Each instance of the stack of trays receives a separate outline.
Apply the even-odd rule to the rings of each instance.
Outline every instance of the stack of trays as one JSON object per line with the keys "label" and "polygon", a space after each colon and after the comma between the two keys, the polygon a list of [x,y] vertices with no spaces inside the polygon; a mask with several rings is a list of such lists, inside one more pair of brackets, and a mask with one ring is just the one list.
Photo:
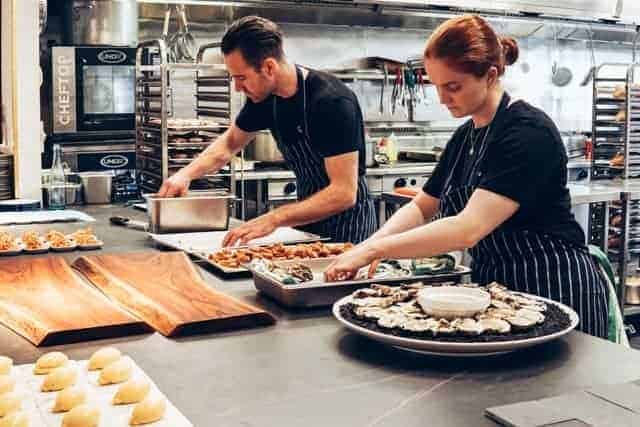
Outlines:
{"label": "stack of trays", "polygon": [[14,191],[13,186],[13,155],[9,154],[0,154],[0,200],[5,200],[12,199]]}

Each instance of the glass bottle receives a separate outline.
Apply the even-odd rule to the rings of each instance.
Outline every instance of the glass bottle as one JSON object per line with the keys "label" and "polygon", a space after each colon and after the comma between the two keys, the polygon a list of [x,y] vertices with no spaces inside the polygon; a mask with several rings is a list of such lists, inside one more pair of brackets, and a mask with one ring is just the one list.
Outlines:
{"label": "glass bottle", "polygon": [[61,145],[56,144],[53,148],[53,160],[49,176],[48,197],[48,205],[49,209],[64,209],[66,205],[66,178],[62,161]]}

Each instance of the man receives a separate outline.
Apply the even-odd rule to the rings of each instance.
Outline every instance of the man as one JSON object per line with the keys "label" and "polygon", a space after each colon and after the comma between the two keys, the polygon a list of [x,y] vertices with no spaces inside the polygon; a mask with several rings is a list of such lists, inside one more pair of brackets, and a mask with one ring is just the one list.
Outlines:
{"label": "man", "polygon": [[248,99],[232,126],[196,159],[165,182],[159,192],[160,196],[179,196],[185,194],[192,180],[212,171],[217,171],[230,161],[234,155],[253,139],[257,130],[270,129],[285,160],[296,176],[298,201],[273,210],[230,231],[224,239],[223,245],[244,244],[253,239],[267,235],[280,226],[296,227],[337,241],[358,243],[364,240],[376,230],[376,218],[373,204],[366,185],[365,172],[364,132],[362,114],[355,94],[339,80],[327,74],[297,66],[287,61],[283,49],[283,34],[275,23],[261,17],[249,16],[234,22],[223,37],[221,47],[227,69],[235,83],[235,90],[244,92]]}

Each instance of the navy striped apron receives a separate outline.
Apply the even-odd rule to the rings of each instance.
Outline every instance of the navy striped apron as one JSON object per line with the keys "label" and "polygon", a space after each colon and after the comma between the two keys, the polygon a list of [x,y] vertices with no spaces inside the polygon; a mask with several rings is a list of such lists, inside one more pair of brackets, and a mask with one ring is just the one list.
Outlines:
{"label": "navy striped apron", "polygon": [[[296,176],[297,196],[298,200],[302,200],[314,194],[327,187],[330,183],[325,167],[323,157],[311,148],[307,117],[306,87],[301,68],[296,67],[298,83],[298,88],[302,89],[303,110],[302,122],[296,125],[297,139],[284,141],[278,129],[277,102],[274,96],[273,101],[273,115],[274,125],[272,130],[278,146],[285,160]],[[296,228],[325,237],[329,237],[332,241],[359,243],[369,237],[377,229],[377,221],[374,205],[369,193],[365,177],[359,175],[358,180],[357,200],[353,207],[321,221]]]}
{"label": "navy striped apron", "polygon": [[[472,280],[483,285],[495,281],[503,284],[513,290],[529,293],[552,299],[572,307],[580,317],[579,329],[583,332],[606,339],[608,328],[608,311],[606,286],[588,252],[586,247],[578,247],[558,237],[538,231],[524,229],[520,230],[506,229],[501,226],[484,238],[469,251],[472,258]],[[506,94],[501,103],[495,118],[487,130],[484,138],[478,147],[473,147],[475,156],[462,185],[457,186],[450,181],[462,156],[468,155],[470,138],[463,144],[444,186],[440,199],[440,212],[443,217],[456,215],[464,209],[473,192],[479,184],[483,172],[480,166],[486,154],[490,141],[489,135],[500,127],[503,112],[511,105]]]}

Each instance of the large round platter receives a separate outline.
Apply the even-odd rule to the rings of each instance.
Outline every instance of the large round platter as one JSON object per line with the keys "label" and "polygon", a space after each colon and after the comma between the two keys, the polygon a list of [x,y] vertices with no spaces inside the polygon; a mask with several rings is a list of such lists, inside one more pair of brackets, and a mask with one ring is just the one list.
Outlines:
{"label": "large round platter", "polygon": [[523,293],[518,294],[544,302],[548,304],[552,304],[564,311],[570,317],[570,324],[564,329],[548,335],[507,341],[461,343],[463,342],[447,342],[425,339],[406,338],[371,330],[353,323],[343,317],[340,311],[341,306],[349,303],[352,297],[349,295],[337,301],[333,306],[333,313],[337,320],[350,330],[356,333],[380,342],[406,350],[417,352],[442,356],[473,357],[486,356],[506,353],[540,344],[557,339],[571,332],[579,324],[579,318],[576,312],[566,305],[545,298]]}

